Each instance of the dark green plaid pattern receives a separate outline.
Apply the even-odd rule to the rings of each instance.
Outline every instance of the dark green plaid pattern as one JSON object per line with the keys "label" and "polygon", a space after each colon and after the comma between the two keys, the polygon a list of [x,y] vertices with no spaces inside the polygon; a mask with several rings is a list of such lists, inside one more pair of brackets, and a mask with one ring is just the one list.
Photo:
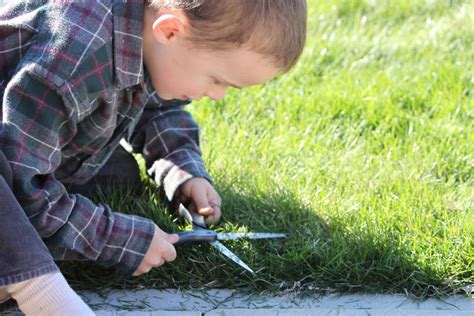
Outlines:
{"label": "dark green plaid pattern", "polygon": [[97,205],[81,195],[68,194],[62,183],[85,183],[96,173],[123,139],[145,157],[149,173],[164,189],[169,199],[183,182],[193,177],[209,178],[202,161],[199,146],[199,129],[192,117],[183,108],[186,102],[161,100],[154,91],[142,59],[142,37],[144,1],[79,0],[21,1],[4,1],[0,5],[0,94],[1,110],[0,145],[13,170],[13,183],[15,195],[55,258],[61,260],[92,260],[106,266],[113,266],[130,275],[138,266],[147,250],[154,231],[153,223],[145,218],[118,213],[106,205]]}

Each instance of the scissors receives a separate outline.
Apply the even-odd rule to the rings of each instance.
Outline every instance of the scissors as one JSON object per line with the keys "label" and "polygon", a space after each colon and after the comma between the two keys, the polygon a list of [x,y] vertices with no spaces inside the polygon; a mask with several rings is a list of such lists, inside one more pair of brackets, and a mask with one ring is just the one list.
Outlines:
{"label": "scissors", "polygon": [[232,252],[222,244],[219,240],[234,240],[244,238],[253,239],[276,238],[286,238],[286,234],[276,233],[218,233],[207,228],[203,216],[197,213],[191,212],[181,203],[179,206],[179,215],[184,218],[190,223],[192,224],[192,230],[186,231],[178,232],[179,240],[175,245],[176,246],[194,242],[209,242],[211,246],[217,248],[221,253],[240,266],[253,274],[256,274],[252,269]]}

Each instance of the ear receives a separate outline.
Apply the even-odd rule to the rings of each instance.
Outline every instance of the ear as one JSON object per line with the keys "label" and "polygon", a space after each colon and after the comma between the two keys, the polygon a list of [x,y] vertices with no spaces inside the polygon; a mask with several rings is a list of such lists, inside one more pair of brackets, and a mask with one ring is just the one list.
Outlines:
{"label": "ear", "polygon": [[184,24],[181,17],[173,14],[164,14],[158,17],[157,17],[153,24],[152,29],[152,33],[156,40],[162,44],[168,44],[173,41],[180,37],[184,36],[185,32]]}

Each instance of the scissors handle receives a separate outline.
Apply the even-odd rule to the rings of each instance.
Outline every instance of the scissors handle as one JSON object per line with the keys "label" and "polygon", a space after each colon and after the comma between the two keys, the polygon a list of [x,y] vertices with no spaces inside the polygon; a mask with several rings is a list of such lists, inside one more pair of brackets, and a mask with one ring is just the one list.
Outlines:
{"label": "scissors handle", "polygon": [[209,242],[213,241],[217,239],[217,233],[213,231],[209,230],[194,230],[196,231],[192,231],[178,232],[179,239],[177,243],[173,245],[178,246],[185,244],[193,242]]}

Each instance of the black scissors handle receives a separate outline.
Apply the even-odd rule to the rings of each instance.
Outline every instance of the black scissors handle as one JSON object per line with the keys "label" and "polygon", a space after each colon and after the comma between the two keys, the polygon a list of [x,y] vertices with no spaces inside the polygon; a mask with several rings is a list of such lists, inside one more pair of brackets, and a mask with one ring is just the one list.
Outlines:
{"label": "black scissors handle", "polygon": [[211,242],[215,240],[217,240],[217,233],[213,231],[209,230],[203,230],[205,229],[201,230],[196,230],[190,231],[178,232],[179,240],[173,245],[178,246],[193,242]]}

